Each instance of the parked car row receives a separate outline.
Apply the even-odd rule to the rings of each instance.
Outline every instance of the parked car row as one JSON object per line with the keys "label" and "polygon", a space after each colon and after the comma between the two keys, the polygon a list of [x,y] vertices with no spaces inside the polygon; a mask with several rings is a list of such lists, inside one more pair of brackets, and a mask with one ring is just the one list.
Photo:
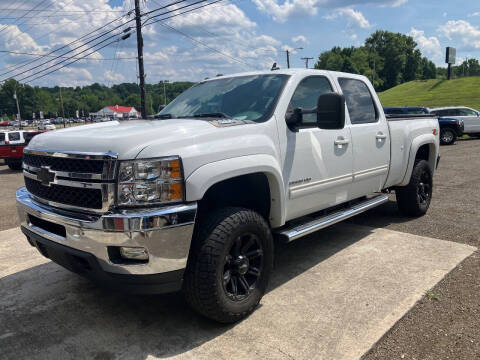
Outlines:
{"label": "parked car row", "polygon": [[387,114],[429,114],[438,116],[438,120],[440,128],[440,141],[442,145],[450,145],[455,143],[456,139],[464,134],[467,134],[473,136],[480,136],[480,112],[471,108],[465,107],[441,107],[437,108],[417,107],[385,107],[383,111]]}

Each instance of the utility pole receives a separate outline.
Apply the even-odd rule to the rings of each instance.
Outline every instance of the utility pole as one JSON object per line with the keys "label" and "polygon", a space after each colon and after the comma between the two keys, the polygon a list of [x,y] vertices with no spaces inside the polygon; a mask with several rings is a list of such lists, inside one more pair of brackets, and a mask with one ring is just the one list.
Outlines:
{"label": "utility pole", "polygon": [[305,60],[305,65],[306,69],[310,68],[308,66],[309,60],[311,60],[314,58],[312,57],[303,57],[300,59]]}
{"label": "utility pole", "polygon": [[61,87],[59,87],[59,96],[61,105],[62,113],[63,124],[64,128],[66,127],[65,118],[64,109],[63,100],[62,96]]}
{"label": "utility pole", "polygon": [[[287,66],[287,68],[290,68],[290,50],[286,49],[288,50],[285,50],[286,54]],[[294,49],[291,51],[299,50],[303,50],[303,47],[299,47]]]}
{"label": "utility pole", "polygon": [[143,39],[141,29],[140,3],[139,5],[140,0],[135,0],[136,29],[137,39],[138,60],[139,70],[139,83],[140,87],[141,107],[141,114],[143,119],[147,119],[146,110],[146,103],[145,98],[146,100],[145,79],[143,57]]}
{"label": "utility pole", "polygon": [[20,122],[19,127],[21,129],[23,128],[21,122],[21,117],[19,105],[18,98],[16,91],[16,88],[14,91],[14,99],[16,100],[17,114],[17,120]]}
{"label": "utility pole", "polygon": [[163,80],[164,97],[164,108],[167,104],[166,99],[166,82],[170,81],[168,80]]}

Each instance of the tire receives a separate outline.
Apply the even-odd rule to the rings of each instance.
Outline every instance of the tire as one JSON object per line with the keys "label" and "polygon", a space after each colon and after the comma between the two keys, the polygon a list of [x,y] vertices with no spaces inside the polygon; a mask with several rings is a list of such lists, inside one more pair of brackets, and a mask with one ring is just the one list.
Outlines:
{"label": "tire", "polygon": [[16,162],[18,161],[10,162],[11,161],[7,162],[8,167],[12,170],[19,171],[17,170],[22,170],[22,162]]}
{"label": "tire", "polygon": [[196,311],[206,317],[222,323],[232,323],[240,320],[248,315],[255,309],[265,292],[273,266],[273,238],[268,224],[260,214],[244,208],[232,207],[222,208],[207,215],[199,224],[199,229],[194,237],[184,278],[184,292],[187,303]]}
{"label": "tire", "polygon": [[404,187],[398,187],[396,190],[397,205],[401,213],[407,216],[416,217],[423,216],[427,211],[431,202],[433,185],[432,178],[432,173],[427,161],[423,160],[417,160],[414,166],[409,184]]}
{"label": "tire", "polygon": [[457,135],[454,129],[448,128],[444,128],[440,130],[440,143],[443,145],[450,145],[454,144],[457,138]]}

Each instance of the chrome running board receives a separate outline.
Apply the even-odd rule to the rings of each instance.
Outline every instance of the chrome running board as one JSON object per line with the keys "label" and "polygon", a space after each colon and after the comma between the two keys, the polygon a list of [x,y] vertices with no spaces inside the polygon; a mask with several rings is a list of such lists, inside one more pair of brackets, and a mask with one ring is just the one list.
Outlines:
{"label": "chrome running board", "polygon": [[289,228],[282,228],[276,233],[282,241],[287,242],[292,241],[339,222],[349,218],[373,208],[387,202],[389,200],[388,195],[381,194],[369,199],[359,202],[352,206],[332,213],[327,215],[324,215],[313,220],[310,218],[306,222],[299,224],[297,223],[293,226]]}

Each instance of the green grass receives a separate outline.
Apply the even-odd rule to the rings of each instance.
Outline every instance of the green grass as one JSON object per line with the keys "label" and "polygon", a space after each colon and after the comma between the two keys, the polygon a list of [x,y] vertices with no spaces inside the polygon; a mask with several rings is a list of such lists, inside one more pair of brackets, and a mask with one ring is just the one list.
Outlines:
{"label": "green grass", "polygon": [[383,107],[394,106],[424,106],[428,107],[455,106],[465,106],[480,110],[480,77],[467,77],[450,80],[418,80],[405,83],[378,94]]}

